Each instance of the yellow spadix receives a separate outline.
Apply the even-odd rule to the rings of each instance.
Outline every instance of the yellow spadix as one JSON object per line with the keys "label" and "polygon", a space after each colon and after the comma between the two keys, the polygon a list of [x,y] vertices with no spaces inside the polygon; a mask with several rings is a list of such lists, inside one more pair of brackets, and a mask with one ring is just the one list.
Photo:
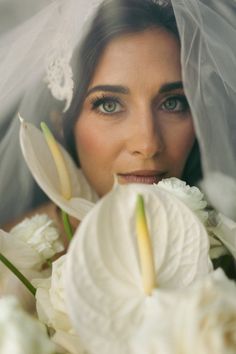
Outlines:
{"label": "yellow spadix", "polygon": [[70,178],[66,165],[64,158],[59,145],[55,139],[53,135],[50,130],[44,122],[41,122],[41,128],[43,132],[45,138],[54,160],[58,174],[59,179],[61,188],[61,193],[64,198],[68,200],[71,198],[71,185]]}
{"label": "yellow spadix", "polygon": [[140,261],[143,283],[145,294],[150,295],[152,291],[156,286],[155,275],[155,269],[154,262],[153,253],[150,235],[148,229],[147,221],[145,211],[144,200],[142,195],[138,195],[136,205],[136,226],[138,246]]}

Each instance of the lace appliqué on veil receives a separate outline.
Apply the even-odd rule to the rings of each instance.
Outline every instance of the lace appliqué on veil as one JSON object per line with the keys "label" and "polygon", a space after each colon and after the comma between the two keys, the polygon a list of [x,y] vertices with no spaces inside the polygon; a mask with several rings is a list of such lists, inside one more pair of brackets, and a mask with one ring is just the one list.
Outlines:
{"label": "lace appliqu\u00e9 on veil", "polygon": [[72,69],[70,63],[71,56],[70,51],[71,53],[71,47],[70,49],[63,43],[61,43],[60,50],[52,50],[50,54],[46,60],[46,76],[45,80],[48,84],[48,87],[55,98],[61,101],[65,100],[65,106],[63,111],[65,112],[69,107],[72,101],[74,85]]}
{"label": "lace appliqu\u00e9 on veil", "polygon": [[[82,21],[79,21],[80,25],[80,31],[76,31],[76,30],[72,25],[73,22],[71,18],[78,11],[72,11],[69,16],[67,15],[63,30],[58,33],[54,43],[54,47],[50,51],[45,63],[46,77],[45,79],[52,94],[56,99],[62,101],[64,100],[65,102],[64,112],[69,108],[73,97],[74,84],[73,77],[73,72],[70,63],[72,57],[72,53],[75,46],[74,40],[77,41],[79,40],[79,32],[82,32],[82,28],[86,22],[90,20],[101,2],[101,0],[92,0],[86,8],[86,13]],[[74,22],[77,23],[78,21]]]}

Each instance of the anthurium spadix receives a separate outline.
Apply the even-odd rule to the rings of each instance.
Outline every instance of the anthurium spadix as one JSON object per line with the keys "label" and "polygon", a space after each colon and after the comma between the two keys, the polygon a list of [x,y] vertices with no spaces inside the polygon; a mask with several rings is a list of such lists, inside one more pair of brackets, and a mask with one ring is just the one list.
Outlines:
{"label": "anthurium spadix", "polygon": [[[42,189],[53,202],[70,215],[80,220],[83,218],[94,205],[94,203],[98,198],[96,194],[91,188],[87,182],[81,170],[77,168],[77,167],[72,159],[65,149],[59,144],[57,148],[52,146],[52,149],[56,150],[56,154],[60,155],[61,154],[63,158],[59,162],[61,168],[63,163],[65,163],[64,170],[60,175],[58,172],[58,168],[49,146],[42,132],[36,127],[22,119],[21,121],[20,136],[20,142],[22,151],[26,162],[30,170],[36,181]],[[55,144],[48,133],[49,144]],[[62,185],[64,180],[66,185]],[[67,177],[70,179],[68,183]]]}
{"label": "anthurium spadix", "polygon": [[153,255],[152,245],[148,228],[143,198],[141,194],[137,196],[136,211],[136,225],[137,241],[140,260],[140,265],[142,273],[143,282],[144,290],[146,294],[150,295],[154,288],[156,284],[155,279],[155,269]]}
{"label": "anthurium spadix", "polygon": [[[129,184],[115,186],[112,191],[99,201],[83,220],[72,241],[67,255],[65,283],[67,305],[72,321],[89,353],[118,354],[122,353],[137,354],[129,345],[145,323],[155,337],[157,323],[165,322],[163,316],[168,314],[162,312],[168,308],[169,297],[162,295],[167,291],[184,288],[207,274],[213,269],[209,257],[209,245],[208,236],[205,228],[195,213],[176,197],[167,191],[152,185]],[[144,288],[142,265],[137,238],[139,232],[137,222],[137,201],[138,195],[142,195],[146,217],[146,225],[144,233],[149,233],[151,252],[145,253],[153,256],[154,272],[154,280],[155,288],[147,293]],[[150,347],[141,353],[151,353]],[[146,344],[150,343],[150,336],[146,340]]]}

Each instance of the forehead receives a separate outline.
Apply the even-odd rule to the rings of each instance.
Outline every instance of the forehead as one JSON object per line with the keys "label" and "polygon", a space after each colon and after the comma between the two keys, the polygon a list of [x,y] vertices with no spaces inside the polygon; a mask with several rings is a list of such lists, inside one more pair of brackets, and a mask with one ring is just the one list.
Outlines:
{"label": "forehead", "polygon": [[162,83],[170,81],[181,80],[180,47],[178,39],[172,34],[161,28],[154,28],[136,33],[124,34],[114,39],[108,44],[100,58],[97,66],[90,86],[101,83],[109,83],[120,84],[137,79],[137,75],[147,79],[162,81]]}

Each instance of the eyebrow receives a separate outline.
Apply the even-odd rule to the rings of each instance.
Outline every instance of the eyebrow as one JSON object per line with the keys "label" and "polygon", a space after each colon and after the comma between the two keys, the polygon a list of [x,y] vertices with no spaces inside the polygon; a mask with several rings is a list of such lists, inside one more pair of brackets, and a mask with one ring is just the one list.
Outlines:
{"label": "eyebrow", "polygon": [[169,83],[162,85],[159,91],[159,93],[165,93],[170,91],[179,89],[183,89],[183,85],[182,81],[178,81],[178,82]]}
{"label": "eyebrow", "polygon": [[[101,91],[106,92],[118,93],[125,94],[129,94],[130,92],[129,88],[124,86],[118,85],[98,85],[89,89],[87,93],[86,97],[90,95],[92,93]],[[162,85],[159,91],[159,93],[164,93],[178,89],[183,89],[183,85],[182,81],[178,81],[178,82],[167,83],[167,84]]]}
{"label": "eyebrow", "polygon": [[97,85],[99,86],[95,86],[89,89],[86,96],[90,95],[92,93],[99,91],[109,92],[118,93],[127,94],[131,91],[128,88],[120,85]]}

